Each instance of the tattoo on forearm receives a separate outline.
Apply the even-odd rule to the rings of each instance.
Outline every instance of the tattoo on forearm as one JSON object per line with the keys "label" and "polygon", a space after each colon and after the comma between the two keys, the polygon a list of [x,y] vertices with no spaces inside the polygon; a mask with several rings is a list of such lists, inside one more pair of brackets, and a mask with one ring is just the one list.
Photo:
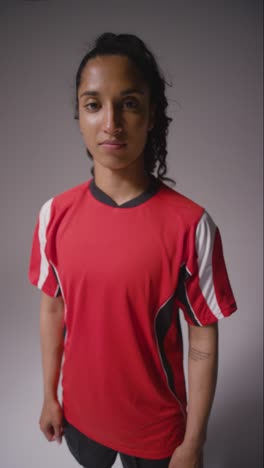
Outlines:
{"label": "tattoo on forearm", "polygon": [[196,361],[208,359],[213,353],[209,353],[207,352],[201,351],[193,347],[190,347],[189,352],[189,358],[190,358]]}

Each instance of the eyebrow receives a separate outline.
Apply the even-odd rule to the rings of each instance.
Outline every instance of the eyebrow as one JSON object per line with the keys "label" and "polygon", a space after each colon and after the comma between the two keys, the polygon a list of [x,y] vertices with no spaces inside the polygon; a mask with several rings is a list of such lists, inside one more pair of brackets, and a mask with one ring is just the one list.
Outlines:
{"label": "eyebrow", "polygon": [[[129,94],[139,94],[144,95],[145,93],[142,89],[136,88],[130,88],[121,92],[120,95],[123,96]],[[100,93],[96,91],[89,90],[85,90],[80,96],[80,97],[87,96],[96,96],[100,95]]]}

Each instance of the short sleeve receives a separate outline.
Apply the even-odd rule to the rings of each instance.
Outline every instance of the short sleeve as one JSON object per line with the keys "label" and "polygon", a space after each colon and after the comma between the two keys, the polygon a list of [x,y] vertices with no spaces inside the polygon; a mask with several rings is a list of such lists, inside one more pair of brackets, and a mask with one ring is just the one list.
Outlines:
{"label": "short sleeve", "polygon": [[193,325],[202,326],[208,325],[230,315],[237,310],[237,306],[230,283],[226,267],[223,251],[221,236],[218,228],[209,214],[205,210],[195,227],[190,231],[188,240],[187,253],[187,258],[182,277],[183,279],[183,287],[179,289],[181,293],[179,298],[180,306],[187,322]]}
{"label": "short sleeve", "polygon": [[50,227],[52,214],[52,208],[53,198],[44,203],[40,210],[36,224],[34,229],[28,273],[29,281],[39,289],[43,291],[48,295],[54,297],[61,295],[61,290],[54,266],[52,264],[49,257],[49,244],[51,241],[51,231]]}

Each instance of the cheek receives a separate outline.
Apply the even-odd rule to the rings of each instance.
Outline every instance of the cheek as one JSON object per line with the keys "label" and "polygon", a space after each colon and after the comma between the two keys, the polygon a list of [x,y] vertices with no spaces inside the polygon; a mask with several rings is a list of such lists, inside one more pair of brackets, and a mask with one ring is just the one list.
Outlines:
{"label": "cheek", "polygon": [[98,119],[95,118],[95,116],[88,116],[82,113],[81,113],[79,117],[79,124],[82,135],[87,139],[91,140],[91,136],[97,131],[98,123]]}
{"label": "cheek", "polygon": [[140,117],[140,121],[139,125],[141,126],[143,132],[147,132],[150,122],[149,113],[147,109],[145,109],[141,115]]}
{"label": "cheek", "polygon": [[140,144],[147,139],[148,133],[148,123],[144,117],[142,117],[142,118],[138,120],[133,128],[133,133],[135,136],[135,140],[134,140],[136,144]]}
{"label": "cheek", "polygon": [[133,133],[137,134],[139,138],[143,137],[147,131],[148,126],[148,122],[145,113],[144,115],[143,113],[136,116],[133,116],[127,120],[127,128]]}

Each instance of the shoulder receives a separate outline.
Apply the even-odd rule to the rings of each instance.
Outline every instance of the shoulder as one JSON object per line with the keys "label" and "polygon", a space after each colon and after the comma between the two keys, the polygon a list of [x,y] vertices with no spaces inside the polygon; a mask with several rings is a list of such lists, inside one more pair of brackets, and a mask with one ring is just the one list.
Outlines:
{"label": "shoulder", "polygon": [[92,179],[89,180],[68,189],[62,192],[55,194],[43,203],[40,210],[40,214],[46,218],[52,214],[58,213],[66,209],[71,207],[77,203],[82,197],[86,195],[88,188],[89,184]]}
{"label": "shoulder", "polygon": [[41,207],[39,213],[39,220],[41,224],[46,225],[50,224],[54,222],[69,210],[74,208],[83,197],[87,195],[87,192],[89,184],[92,179],[88,179],[90,180],[81,183],[64,191],[54,195],[44,202]]}
{"label": "shoulder", "polygon": [[207,212],[205,207],[186,195],[162,183],[162,190],[161,192],[163,205],[166,213],[172,216],[176,216],[186,223],[188,225],[195,225],[199,223],[202,219],[207,219],[208,212]]}

